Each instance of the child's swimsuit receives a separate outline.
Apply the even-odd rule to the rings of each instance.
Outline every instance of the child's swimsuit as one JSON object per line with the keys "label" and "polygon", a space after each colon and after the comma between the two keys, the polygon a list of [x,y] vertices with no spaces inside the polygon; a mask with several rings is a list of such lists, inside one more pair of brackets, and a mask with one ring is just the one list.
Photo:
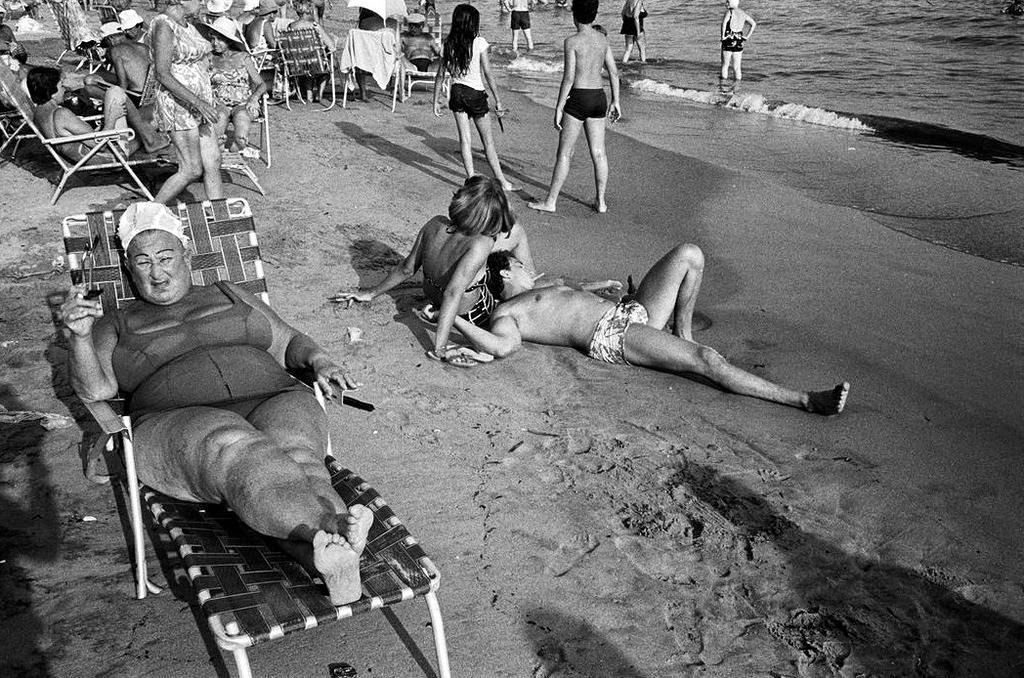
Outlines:
{"label": "child's swimsuit", "polygon": [[529,11],[524,11],[514,10],[511,12],[510,25],[512,31],[521,29],[525,30],[531,28],[530,17]]}
{"label": "child's swimsuit", "polygon": [[570,91],[563,110],[565,114],[570,115],[579,120],[584,121],[588,118],[604,118],[608,111],[607,99],[603,88],[589,89],[573,87]]}
{"label": "child's swimsuit", "polygon": [[649,318],[647,310],[642,304],[636,301],[631,300],[620,302],[608,310],[600,319],[596,325],[590,343],[588,353],[589,357],[609,363],[616,364],[629,364],[625,358],[624,349],[624,339],[626,331],[630,325],[636,323],[647,324]]}

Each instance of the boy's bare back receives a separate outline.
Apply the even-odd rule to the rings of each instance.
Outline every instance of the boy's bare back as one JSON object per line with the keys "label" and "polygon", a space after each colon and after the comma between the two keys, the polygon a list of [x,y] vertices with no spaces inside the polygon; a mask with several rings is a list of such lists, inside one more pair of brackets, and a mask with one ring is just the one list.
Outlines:
{"label": "boy's bare back", "polygon": [[565,39],[564,47],[567,56],[571,53],[574,57],[575,68],[572,86],[581,89],[597,89],[603,87],[602,70],[605,63],[609,48],[607,38],[601,33],[588,27]]}

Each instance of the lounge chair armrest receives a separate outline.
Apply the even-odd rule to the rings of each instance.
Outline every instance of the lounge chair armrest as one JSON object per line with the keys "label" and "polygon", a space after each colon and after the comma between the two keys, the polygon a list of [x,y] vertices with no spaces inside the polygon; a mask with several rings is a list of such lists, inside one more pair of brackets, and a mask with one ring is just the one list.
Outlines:
{"label": "lounge chair armrest", "polygon": [[127,141],[134,139],[135,134],[133,129],[128,128],[124,129],[120,129],[100,131],[84,134],[58,138],[44,139],[43,143],[49,145],[61,145],[69,143],[75,143],[87,141],[92,141],[122,137]]}
{"label": "lounge chair armrest", "polygon": [[97,423],[103,432],[108,435],[114,435],[127,430],[122,418],[117,414],[108,402],[104,401],[99,401],[95,402],[83,402],[84,406]]}

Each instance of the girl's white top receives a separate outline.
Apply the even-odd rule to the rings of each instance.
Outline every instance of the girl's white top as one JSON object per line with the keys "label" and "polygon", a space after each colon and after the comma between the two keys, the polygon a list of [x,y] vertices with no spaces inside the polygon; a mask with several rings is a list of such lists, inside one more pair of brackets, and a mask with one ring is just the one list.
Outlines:
{"label": "girl's white top", "polygon": [[467,72],[463,75],[453,76],[452,83],[464,85],[476,90],[485,91],[485,87],[482,78],[480,62],[480,58],[482,54],[490,45],[484,38],[477,36],[474,40],[472,46],[472,54]]}

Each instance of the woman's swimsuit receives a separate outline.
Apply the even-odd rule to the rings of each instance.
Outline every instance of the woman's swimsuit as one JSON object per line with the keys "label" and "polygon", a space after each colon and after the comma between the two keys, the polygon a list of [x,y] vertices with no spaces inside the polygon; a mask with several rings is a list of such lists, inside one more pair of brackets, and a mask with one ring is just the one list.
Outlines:
{"label": "woman's swimsuit", "polygon": [[[471,308],[460,316],[475,325],[484,329],[488,328],[490,319],[499,302],[494,296],[487,284],[487,273],[468,287],[463,291],[468,294],[479,290],[479,295]],[[438,290],[444,290],[445,286],[439,285],[424,273],[424,280]]]}
{"label": "woman's swimsuit", "polygon": [[590,89],[573,87],[570,91],[563,110],[567,114],[579,120],[584,121],[588,118],[604,118],[608,111],[607,99],[603,88]]}
{"label": "woman's swimsuit", "polygon": [[745,37],[742,32],[742,26],[740,31],[731,31],[732,12],[730,9],[728,18],[725,22],[728,28],[721,43],[723,51],[734,52],[743,52],[743,44]]}
{"label": "woman's swimsuit", "polygon": [[629,364],[625,358],[624,339],[626,331],[630,325],[635,323],[646,324],[649,319],[648,312],[642,304],[636,301],[631,300],[620,302],[610,308],[600,319],[596,325],[590,343],[588,353],[589,357],[609,363],[618,364]]}
{"label": "woman's swimsuit", "polygon": [[274,337],[269,320],[259,311],[242,300],[233,289],[219,281],[216,286],[232,304],[229,308],[154,332],[136,333],[129,328],[123,311],[114,316],[119,339],[111,356],[116,380],[121,390],[128,394],[128,411],[136,416],[193,406],[207,406],[231,410],[245,415],[263,401],[289,390],[309,390],[291,375],[267,352]]}
{"label": "woman's swimsuit", "polygon": [[226,68],[212,67],[211,72],[211,83],[214,95],[219,101],[233,109],[240,107],[244,107],[250,118],[257,118],[260,112],[259,107],[259,101],[250,101],[252,90],[249,78],[249,73],[244,63],[242,65],[232,68]]}

